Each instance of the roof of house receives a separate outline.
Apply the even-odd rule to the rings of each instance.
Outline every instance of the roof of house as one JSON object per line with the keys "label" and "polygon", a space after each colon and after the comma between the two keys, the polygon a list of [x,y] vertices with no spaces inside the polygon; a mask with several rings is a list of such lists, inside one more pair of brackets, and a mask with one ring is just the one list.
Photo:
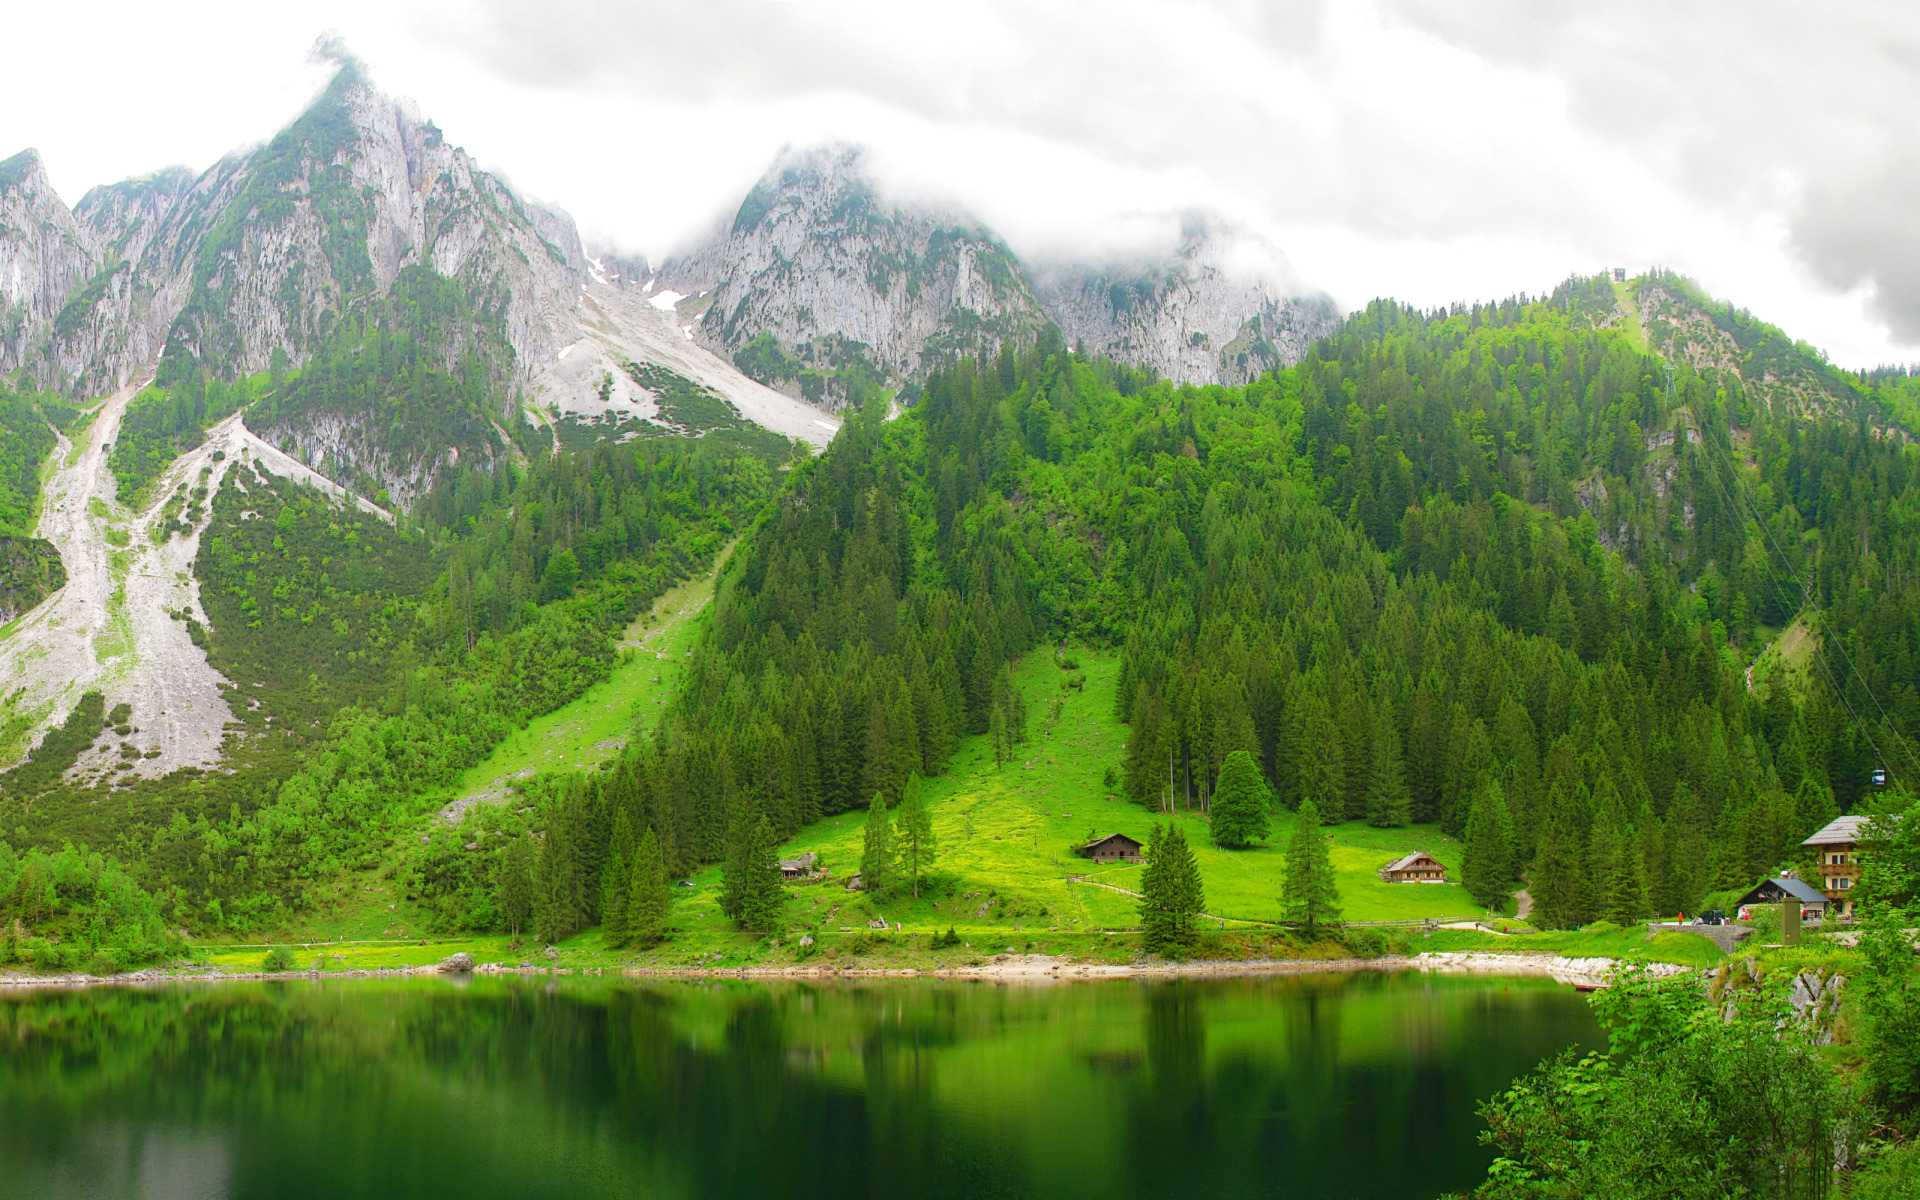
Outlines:
{"label": "roof of house", "polygon": [[817,855],[813,852],[806,852],[794,859],[786,860],[779,860],[778,866],[782,869],[788,869],[803,870],[811,868],[817,860]]}
{"label": "roof of house", "polygon": [[1740,898],[1738,904],[1762,902],[1758,893],[1770,883],[1803,903],[1824,905],[1828,902],[1826,896],[1806,883],[1797,879],[1781,877],[1765,881]]}
{"label": "roof of house", "polygon": [[1130,844],[1136,849],[1141,847],[1143,843],[1123,833],[1110,833],[1085,844],[1081,847],[1081,851],[1088,851],[1105,844],[1116,841],[1123,841]]}
{"label": "roof of house", "polygon": [[1802,845],[1817,845],[1851,843],[1861,841],[1868,818],[1861,815],[1849,815],[1836,818],[1804,841]]}
{"label": "roof of house", "polygon": [[1420,860],[1425,859],[1433,862],[1437,866],[1441,864],[1425,851],[1415,851],[1388,864],[1381,870],[1393,871],[1406,869],[1416,864]]}

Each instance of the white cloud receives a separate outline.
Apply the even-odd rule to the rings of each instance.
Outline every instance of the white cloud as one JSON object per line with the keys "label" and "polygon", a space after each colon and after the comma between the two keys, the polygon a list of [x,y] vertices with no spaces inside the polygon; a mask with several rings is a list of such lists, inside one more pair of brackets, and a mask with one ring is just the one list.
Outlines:
{"label": "white cloud", "polygon": [[1785,4],[1561,6],[1502,0],[1269,3],[1262,0],[965,0],[936,5],[860,0],[399,0],[265,6],[209,4],[92,13],[84,41],[53,7],[9,19],[11,39],[46,51],[18,57],[0,84],[0,151],[38,144],[64,193],[178,160],[202,168],[233,145],[270,136],[319,82],[304,53],[320,30],[336,29],[387,89],[413,97],[453,138],[528,191],[569,208],[591,234],[657,256],[708,224],[739,197],[780,146],[837,137],[869,144],[897,187],[954,197],[1029,252],[1104,249],[1170,234],[1169,211],[1212,206],[1273,236],[1308,280],[1352,306],[1384,293],[1426,305],[1546,290],[1572,270],[1673,266],[1854,366],[1920,354],[1920,237],[1904,219],[1917,134],[1907,129],[1920,20],[1883,4],[1817,12]]}

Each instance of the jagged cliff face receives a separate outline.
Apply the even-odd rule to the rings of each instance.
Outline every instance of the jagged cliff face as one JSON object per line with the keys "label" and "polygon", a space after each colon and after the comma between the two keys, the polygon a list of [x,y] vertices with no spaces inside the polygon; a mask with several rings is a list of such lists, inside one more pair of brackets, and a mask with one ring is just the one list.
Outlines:
{"label": "jagged cliff face", "polygon": [[1325,296],[1300,296],[1285,284],[1290,273],[1278,251],[1246,232],[1200,217],[1188,219],[1176,250],[1165,258],[1097,267],[1073,263],[1041,264],[1033,270],[1035,293],[1069,345],[1144,367],[1179,384],[1244,383],[1269,370],[1298,362],[1312,342],[1339,325],[1337,311]]}
{"label": "jagged cliff face", "polygon": [[663,269],[658,285],[691,295],[678,309],[691,337],[732,361],[754,379],[794,395],[832,405],[843,403],[859,381],[908,382],[952,354],[995,348],[1006,339],[1033,336],[1046,323],[1012,252],[965,215],[893,203],[879,194],[856,148],[833,146],[785,156],[750,192],[725,235]]}
{"label": "jagged cliff face", "polygon": [[0,162],[0,373],[18,370],[34,355],[37,345],[60,320],[71,294],[89,282],[99,268],[101,255],[96,235],[70,211],[51,186],[37,152],[29,149]]}
{"label": "jagged cliff face", "polygon": [[31,153],[9,161],[0,181],[18,175],[15,187],[1,187],[0,288],[22,317],[1,368],[25,366],[44,384],[66,384],[83,396],[112,391],[166,352],[162,381],[201,366],[227,378],[267,370],[279,351],[293,367],[305,362],[342,311],[389,288],[404,268],[417,263],[464,284],[477,305],[501,317],[513,382],[523,382],[575,336],[571,319],[586,281],[584,254],[570,217],[524,201],[408,108],[376,92],[352,66],[292,125],[263,146],[230,156],[194,179],[178,168],[90,192],[74,212],[58,200]]}
{"label": "jagged cliff face", "polygon": [[1313,340],[1337,327],[1339,317],[1326,297],[1300,296],[1280,255],[1248,234],[1204,219],[1193,220],[1171,255],[1117,265],[1062,261],[1023,265],[992,232],[964,214],[898,202],[882,195],[857,148],[830,146],[784,155],[748,194],[728,229],[664,267],[652,284],[667,292],[688,336],[734,362],[746,374],[792,394],[836,405],[847,401],[856,379],[869,378],[913,392],[916,381],[939,362],[1057,327],[1070,343],[1139,365],[1180,383],[1241,382],[1297,360]]}

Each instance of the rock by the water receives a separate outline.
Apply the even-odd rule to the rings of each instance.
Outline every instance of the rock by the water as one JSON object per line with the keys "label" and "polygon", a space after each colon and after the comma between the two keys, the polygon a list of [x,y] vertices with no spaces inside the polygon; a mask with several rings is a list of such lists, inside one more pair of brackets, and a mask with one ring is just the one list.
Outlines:
{"label": "rock by the water", "polygon": [[450,973],[471,973],[475,968],[475,964],[471,955],[466,952],[458,952],[443,960],[439,965],[439,971]]}

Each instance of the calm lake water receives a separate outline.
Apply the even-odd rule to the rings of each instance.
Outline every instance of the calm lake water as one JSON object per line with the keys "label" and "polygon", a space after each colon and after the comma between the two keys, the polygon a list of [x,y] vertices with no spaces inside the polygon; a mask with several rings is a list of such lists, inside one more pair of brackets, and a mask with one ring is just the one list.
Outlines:
{"label": "calm lake water", "polygon": [[333,981],[0,993],[0,1197],[719,1197],[919,1200],[940,1197],[1428,1197],[1473,1185],[1492,1156],[1477,1144],[1476,1103],[1564,1046],[1598,1046],[1599,1032],[1580,996],[1549,981],[1420,975],[1412,972],[1039,986],[895,981],[824,986],[702,981],[659,983],[521,980]]}

